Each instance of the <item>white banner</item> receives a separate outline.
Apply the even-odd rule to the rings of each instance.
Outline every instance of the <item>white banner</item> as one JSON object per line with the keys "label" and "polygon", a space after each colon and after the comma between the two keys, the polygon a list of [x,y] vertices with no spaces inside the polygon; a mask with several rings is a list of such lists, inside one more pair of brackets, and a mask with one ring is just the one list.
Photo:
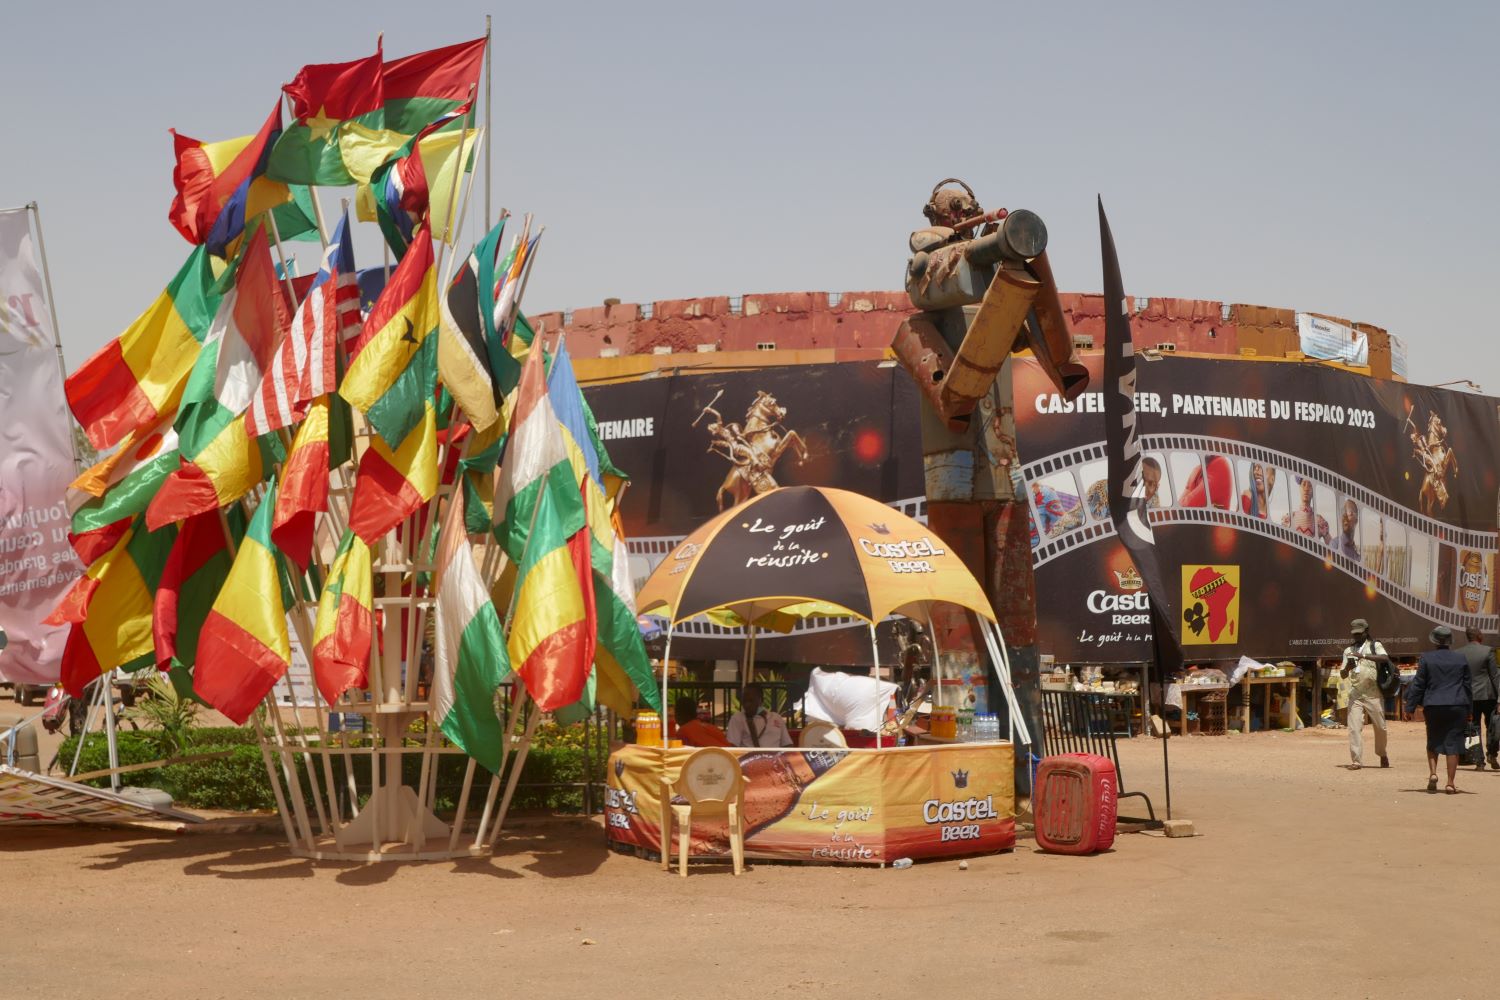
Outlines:
{"label": "white banner", "polygon": [[1392,373],[1402,379],[1409,379],[1408,355],[1406,343],[1395,335],[1390,335],[1390,341]]}
{"label": "white banner", "polygon": [[1367,366],[1369,362],[1368,336],[1363,332],[1333,321],[1306,313],[1296,313],[1301,352],[1308,357],[1336,361],[1353,366]]}
{"label": "white banner", "polygon": [[68,541],[69,516],[64,501],[65,490],[76,474],[70,437],[71,431],[49,311],[35,257],[27,209],[0,211],[0,622],[10,641],[0,655],[0,679],[41,683],[57,680],[67,628],[49,627],[41,623],[83,569]]}

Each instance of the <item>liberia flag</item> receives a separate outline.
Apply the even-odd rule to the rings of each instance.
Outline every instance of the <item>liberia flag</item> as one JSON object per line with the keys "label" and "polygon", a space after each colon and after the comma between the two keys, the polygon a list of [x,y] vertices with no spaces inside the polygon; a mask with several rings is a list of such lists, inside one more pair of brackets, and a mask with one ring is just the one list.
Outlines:
{"label": "liberia flag", "polygon": [[337,345],[356,332],[360,322],[359,297],[347,212],[337,227],[325,252],[323,263],[293,319],[288,337],[283,341],[262,376],[247,413],[246,426],[252,438],[288,426],[303,418],[311,401],[336,390]]}

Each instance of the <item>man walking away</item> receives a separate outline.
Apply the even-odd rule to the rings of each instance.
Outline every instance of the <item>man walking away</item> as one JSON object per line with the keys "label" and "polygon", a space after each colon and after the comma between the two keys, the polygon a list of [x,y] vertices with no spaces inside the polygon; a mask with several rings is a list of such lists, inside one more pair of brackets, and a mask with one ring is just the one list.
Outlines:
{"label": "man walking away", "polygon": [[1343,651],[1340,676],[1349,680],[1350,687],[1348,709],[1349,746],[1353,770],[1363,766],[1362,728],[1367,715],[1375,731],[1375,751],[1383,768],[1391,766],[1387,755],[1387,729],[1383,706],[1383,698],[1378,681],[1380,664],[1384,663],[1389,670],[1393,668],[1382,644],[1370,637],[1368,621],[1355,618],[1350,625],[1352,644]]}
{"label": "man walking away", "polygon": [[[1482,726],[1489,765],[1492,770],[1500,770],[1500,760],[1496,756],[1500,749],[1500,733],[1496,732],[1497,716],[1497,704],[1500,700],[1500,671],[1497,666],[1493,648],[1485,643],[1483,630],[1471,625],[1466,631],[1468,642],[1460,651],[1466,656],[1473,694],[1473,707],[1472,724]],[[1476,770],[1483,770],[1485,765],[1481,761]]]}

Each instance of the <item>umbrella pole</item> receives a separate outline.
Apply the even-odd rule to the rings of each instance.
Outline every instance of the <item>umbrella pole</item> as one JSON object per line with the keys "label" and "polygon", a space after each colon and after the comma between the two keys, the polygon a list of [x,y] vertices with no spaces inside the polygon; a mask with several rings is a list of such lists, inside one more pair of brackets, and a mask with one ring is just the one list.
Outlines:
{"label": "umbrella pole", "polygon": [[[926,616],[930,643],[933,655],[932,668],[933,683],[931,704],[935,707],[940,703],[942,677],[941,662],[941,655],[936,633],[929,606]],[[956,710],[958,706],[952,706]]]}
{"label": "umbrella pole", "polygon": [[668,681],[671,644],[675,623],[669,620],[669,624],[662,663],[662,682],[660,723],[661,729],[661,747],[665,750],[669,745],[668,713],[669,709],[668,694]]}
{"label": "umbrella pole", "polygon": [[870,624],[870,634],[872,646],[872,675],[876,682],[874,697],[876,701],[876,749],[882,749],[883,718],[881,711],[881,695],[879,687],[880,679],[880,668],[878,652],[878,643],[875,624],[872,620]]}

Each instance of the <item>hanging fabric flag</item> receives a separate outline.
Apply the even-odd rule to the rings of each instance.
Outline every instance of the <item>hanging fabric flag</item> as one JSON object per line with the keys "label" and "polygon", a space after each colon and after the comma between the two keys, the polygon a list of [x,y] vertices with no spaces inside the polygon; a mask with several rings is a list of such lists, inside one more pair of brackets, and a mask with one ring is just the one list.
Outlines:
{"label": "hanging fabric flag", "polygon": [[480,38],[387,61],[383,67],[384,127],[397,132],[411,134],[468,99],[479,80],[483,65],[486,39]]}
{"label": "hanging fabric flag", "polygon": [[511,386],[506,386],[504,379],[509,369],[497,355],[504,352],[519,362],[525,357],[531,341],[522,341],[513,335],[519,314],[523,280],[530,259],[540,238],[540,233],[534,237],[529,237],[530,217],[525,221],[520,239],[512,248],[502,269],[502,275],[496,293],[494,320],[497,332],[495,340],[491,342],[491,361],[495,371],[501,378],[501,390],[508,396]]}
{"label": "hanging fabric flag", "polygon": [[377,45],[377,52],[366,58],[343,63],[306,65],[283,90],[292,102],[294,120],[274,146],[266,174],[274,179],[302,184],[346,186],[354,182],[343,165],[339,149],[339,133],[344,122],[350,119],[374,128],[383,127],[382,53]]}
{"label": "hanging fabric flag", "polygon": [[386,444],[398,448],[422,416],[424,406],[431,406],[436,374],[436,341],[427,344],[438,323],[432,241],[424,226],[372,310],[360,334],[350,345],[352,360],[339,391],[342,396],[363,413]]}
{"label": "hanging fabric flag", "polygon": [[224,245],[243,231],[245,220],[291,199],[287,185],[262,177],[272,146],[282,133],[281,104],[279,100],[257,134],[218,142],[203,142],[172,131],[176,161],[172,179],[177,193],[167,214],[174,227],[191,243],[211,243],[210,252],[222,257]]}
{"label": "hanging fabric flag", "polygon": [[[231,560],[223,522],[215,510],[189,518],[183,522],[163,570],[153,604],[152,629],[157,670],[167,672],[174,663],[190,666],[195,663],[200,630],[231,568]],[[245,521],[239,507],[234,507],[227,516],[237,544],[243,538]]]}
{"label": "hanging fabric flag", "polygon": [[151,427],[176,409],[219,304],[209,254],[199,246],[155,302],[123,333],[78,367],[64,382],[70,408],[96,449],[110,448],[141,427]]}
{"label": "hanging fabric flag", "polygon": [[242,414],[225,427],[192,461],[183,459],[179,468],[170,474],[148,506],[146,513],[147,526],[153,530],[195,514],[213,510],[239,499],[265,478],[266,472],[285,457],[281,444],[273,435],[257,439],[247,435]]}
{"label": "hanging fabric flag", "polygon": [[[440,303],[441,329],[438,350],[438,364],[442,382],[449,390],[461,410],[477,431],[486,431],[500,420],[502,398],[488,345],[498,335],[494,320],[496,263],[506,219],[502,220],[478,242],[454,277]],[[502,352],[505,365],[519,371],[519,367],[507,352]]]}
{"label": "hanging fabric flag", "polygon": [[504,510],[506,520],[496,533],[518,568],[514,613],[508,645],[512,663],[532,697],[545,712],[573,704],[583,695],[594,659],[595,631],[590,546],[584,507],[562,432],[549,400],[541,350],[529,354],[519,384],[511,441],[502,471],[495,509]]}
{"label": "hanging fabric flag", "polygon": [[329,425],[329,398],[325,396],[315,401],[299,428],[284,466],[271,533],[272,540],[301,570],[306,571],[311,558],[317,512],[328,509],[330,458]]}
{"label": "hanging fabric flag", "polygon": [[435,412],[430,392],[421,419],[398,448],[392,449],[378,436],[372,437],[369,446],[360,458],[351,507],[349,527],[370,545],[376,544],[382,537],[432,498],[438,486],[438,449]]}
{"label": "hanging fabric flag", "polygon": [[193,673],[193,689],[200,697],[237,724],[243,724],[289,668],[290,650],[282,582],[269,532],[275,503],[276,485],[273,481],[251,520],[223,586],[199,632],[197,661]]}
{"label": "hanging fabric flag", "polygon": [[149,533],[138,518],[108,553],[96,560],[47,620],[49,624],[72,623],[61,664],[61,679],[70,696],[82,697],[84,687],[102,674],[118,667],[135,670],[150,663],[154,655],[152,628],[152,594],[157,588],[176,535],[175,528]]}
{"label": "hanging fabric flag", "polygon": [[346,531],[329,571],[329,577],[321,592],[314,631],[313,667],[316,683],[326,702],[331,705],[349,688],[366,686],[373,629],[373,570],[370,548],[353,531]]}
{"label": "hanging fabric flag", "polygon": [[273,263],[265,227],[259,227],[248,242],[238,264],[233,287],[224,295],[183,394],[181,408],[175,422],[184,458],[193,459],[236,417],[244,413],[290,326],[291,304]]}
{"label": "hanging fabric flag", "polygon": [[93,560],[84,555],[85,548],[98,556],[96,541],[101,532],[110,533],[122,522],[128,526],[129,520],[145,510],[165,480],[180,465],[177,433],[168,423],[160,426],[138,430],[115,452],[78,477],[67,493],[74,547],[86,564]]}
{"label": "hanging fabric flag", "polygon": [[508,439],[503,423],[497,422],[488,431],[477,432],[468,453],[461,456],[459,464],[465,501],[466,524],[470,534],[484,534],[492,531],[494,516],[495,471]]}
{"label": "hanging fabric flag", "polygon": [[439,134],[440,129],[467,116],[472,106],[469,101],[429,124],[386,157],[371,173],[368,192],[361,191],[358,201],[361,219],[376,221],[397,260],[402,258],[417,229],[426,220],[428,229],[438,238],[451,241],[447,229],[462,175],[475,148],[476,132],[460,130]]}
{"label": "hanging fabric flag", "polygon": [[462,493],[455,493],[450,501],[438,546],[435,584],[436,602],[432,712],[445,736],[494,774],[499,774],[503,753],[504,730],[495,710],[494,695],[511,670],[505,656],[506,644],[500,620],[478,571],[466,533]]}
{"label": "hanging fabric flag", "polygon": [[349,231],[349,221],[346,213],[339,223],[325,252],[322,264],[290,324],[290,330],[266,368],[251,401],[246,422],[247,429],[254,437],[286,427],[301,419],[309,402],[335,390],[338,345],[358,327],[360,320],[352,241]]}

